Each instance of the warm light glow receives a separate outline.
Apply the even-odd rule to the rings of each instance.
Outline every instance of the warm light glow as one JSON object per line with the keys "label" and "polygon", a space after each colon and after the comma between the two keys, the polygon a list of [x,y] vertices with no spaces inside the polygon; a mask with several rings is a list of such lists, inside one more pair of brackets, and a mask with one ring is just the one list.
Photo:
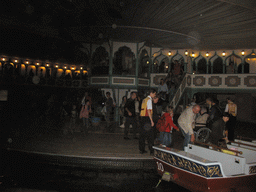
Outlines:
{"label": "warm light glow", "polygon": [[147,61],[147,64],[149,64],[149,61]]}
{"label": "warm light glow", "polygon": [[206,51],[206,57],[210,56],[209,55],[208,51],[207,53]]}
{"label": "warm light glow", "polygon": [[36,63],[36,65],[40,65],[40,63]]}
{"label": "warm light glow", "polygon": [[192,57],[195,57],[195,55],[193,51],[192,53]]}
{"label": "warm light glow", "polygon": [[57,68],[60,66],[56,65],[54,66]]}
{"label": "warm light glow", "polygon": [[172,53],[171,52],[170,50],[168,53],[168,54],[170,57]]}
{"label": "warm light glow", "polygon": [[188,51],[186,49],[185,53],[186,57],[188,55]]}
{"label": "warm light glow", "polygon": [[168,68],[168,66],[165,67]]}
{"label": "warm light glow", "polygon": [[71,70],[75,70],[75,67],[72,67]]}
{"label": "warm light glow", "polygon": [[244,49],[241,53],[243,57],[245,54]]}
{"label": "warm light glow", "polygon": [[46,64],[47,67],[49,67],[49,64]]}
{"label": "warm light glow", "polygon": [[29,64],[29,61],[27,61],[24,63]]}
{"label": "warm light glow", "polygon": [[222,55],[224,58],[226,54],[225,51],[223,51]]}
{"label": "warm light glow", "polygon": [[19,61],[16,59],[13,61],[16,63]]}
{"label": "warm light glow", "polygon": [[6,61],[6,59],[4,58],[2,58],[2,61]]}
{"label": "warm light glow", "polygon": [[81,71],[83,68],[84,67],[80,67]]}
{"label": "warm light glow", "polygon": [[64,69],[67,69],[66,65],[65,67],[64,65]]}
{"label": "warm light glow", "polygon": [[87,73],[87,71],[85,70],[83,70],[83,73]]}

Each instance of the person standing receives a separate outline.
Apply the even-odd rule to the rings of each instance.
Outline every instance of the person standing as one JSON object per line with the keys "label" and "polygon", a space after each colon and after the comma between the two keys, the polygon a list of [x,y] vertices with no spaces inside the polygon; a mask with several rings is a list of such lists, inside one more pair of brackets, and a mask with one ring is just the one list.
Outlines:
{"label": "person standing", "polygon": [[90,108],[92,104],[92,100],[88,93],[89,92],[85,92],[83,99],[82,97],[81,105],[85,105],[85,101],[88,100],[89,102]]}
{"label": "person standing", "polygon": [[83,120],[83,125],[84,129],[82,131],[85,133],[83,134],[87,134],[89,129],[89,114],[91,111],[91,107],[90,102],[89,100],[85,100],[83,105],[82,105],[80,113],[79,118]]}
{"label": "person standing", "polygon": [[152,127],[154,126],[153,115],[153,109],[152,100],[156,95],[156,90],[154,89],[150,89],[150,93],[149,94],[142,102],[140,115],[141,117],[141,125],[140,129],[139,146],[139,150],[141,154],[148,152],[145,149],[145,142],[146,138],[148,142],[149,151],[150,149],[150,154],[153,154],[153,149],[152,147],[154,143],[154,140]]}
{"label": "person standing", "polygon": [[221,118],[222,118],[222,112],[217,103],[219,102],[215,99],[209,98],[206,99],[206,104],[208,104],[209,108],[209,116],[207,120],[207,126],[210,127],[211,127],[212,124],[217,120]]}
{"label": "person standing", "polygon": [[121,123],[120,127],[124,128],[125,119],[124,112],[125,112],[125,108],[124,107],[127,101],[127,97],[125,96],[123,96],[122,99],[122,103],[120,105],[120,111],[119,109],[120,113],[122,125]]}
{"label": "person standing", "polygon": [[154,141],[159,142],[155,139],[157,138],[157,133],[160,132],[156,129],[156,125],[161,116],[161,112],[160,114],[158,108],[158,103],[160,96],[158,93],[153,99],[153,119],[154,123],[153,130],[154,137]]}
{"label": "person standing", "polygon": [[168,100],[167,96],[166,98],[168,92],[169,92],[167,85],[164,81],[163,77],[160,81],[160,83],[158,87],[158,92],[160,95],[161,99],[165,101],[166,100]]}
{"label": "person standing", "polygon": [[171,106],[167,106],[166,113],[163,114],[163,115],[165,118],[165,123],[163,133],[162,133],[163,135],[162,140],[163,138],[161,145],[162,143],[162,147],[171,147],[172,137],[172,132],[173,128],[177,130],[178,132],[179,130],[179,129],[173,122],[173,107]]}
{"label": "person standing", "polygon": [[125,123],[124,138],[125,140],[129,140],[130,138],[129,139],[128,135],[130,124],[132,124],[133,132],[133,138],[135,139],[139,139],[136,136],[137,130],[137,126],[135,110],[135,99],[137,96],[136,92],[131,92],[130,97],[125,104],[124,109],[124,115],[126,119]]}
{"label": "person standing", "polygon": [[187,108],[183,111],[178,119],[178,124],[182,133],[185,138],[184,139],[183,147],[186,147],[190,142],[194,142],[195,138],[193,130],[194,126],[195,128],[195,123],[196,113],[197,115],[200,111],[200,107],[199,105],[195,105]]}
{"label": "person standing", "polygon": [[140,113],[141,101],[140,96],[137,96],[135,99],[135,111],[136,117],[137,129],[140,125]]}
{"label": "person standing", "polygon": [[227,123],[228,135],[228,140],[230,141],[234,141],[234,131],[236,124],[237,109],[237,105],[234,103],[232,99],[228,97],[227,100],[227,104],[225,109],[225,113],[226,112],[230,115],[229,120]]}
{"label": "person standing", "polygon": [[105,117],[107,124],[107,130],[110,130],[110,122],[111,122],[110,120],[112,116],[113,111],[113,107],[115,107],[115,105],[114,101],[111,96],[110,92],[106,92],[106,103],[105,101],[106,111]]}

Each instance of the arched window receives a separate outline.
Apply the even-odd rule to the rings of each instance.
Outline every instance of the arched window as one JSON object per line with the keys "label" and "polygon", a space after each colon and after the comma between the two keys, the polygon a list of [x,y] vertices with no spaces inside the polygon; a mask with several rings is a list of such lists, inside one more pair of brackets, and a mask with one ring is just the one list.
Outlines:
{"label": "arched window", "polygon": [[197,66],[197,73],[202,74],[206,74],[207,72],[207,62],[205,58],[201,58],[198,63]]}
{"label": "arched window", "polygon": [[135,75],[136,71],[136,67],[135,56],[131,49],[125,46],[124,46],[120,48],[119,48],[117,52],[114,54],[113,67],[113,74],[124,75]]}
{"label": "arched window", "polygon": [[237,72],[237,68],[242,62],[241,58],[238,56],[234,54],[230,55],[228,58],[227,56],[226,63],[226,73],[229,74],[235,73]]}
{"label": "arched window", "polygon": [[108,53],[104,47],[100,46],[95,51],[92,57],[92,75],[105,75],[109,73],[109,60]]}
{"label": "arched window", "polygon": [[218,57],[217,56],[217,60],[216,58],[213,62],[213,74],[222,74],[223,72],[223,62],[222,58]]}
{"label": "arched window", "polygon": [[[246,62],[245,61],[244,68],[244,73],[249,73],[250,71],[250,64]],[[242,64],[240,64],[239,63],[238,67],[237,71],[238,69],[237,73],[242,73]]]}

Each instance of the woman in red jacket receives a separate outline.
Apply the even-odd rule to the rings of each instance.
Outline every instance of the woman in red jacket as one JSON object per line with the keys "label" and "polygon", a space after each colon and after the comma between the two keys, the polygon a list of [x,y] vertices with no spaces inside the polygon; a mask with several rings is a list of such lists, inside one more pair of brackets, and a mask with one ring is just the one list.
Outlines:
{"label": "woman in red jacket", "polygon": [[177,130],[178,132],[179,130],[179,129],[173,122],[173,107],[171,106],[167,106],[166,114],[165,112],[163,115],[164,117],[165,115],[165,124],[164,128],[163,135],[162,147],[169,147],[171,146],[172,138],[172,132],[173,128]]}

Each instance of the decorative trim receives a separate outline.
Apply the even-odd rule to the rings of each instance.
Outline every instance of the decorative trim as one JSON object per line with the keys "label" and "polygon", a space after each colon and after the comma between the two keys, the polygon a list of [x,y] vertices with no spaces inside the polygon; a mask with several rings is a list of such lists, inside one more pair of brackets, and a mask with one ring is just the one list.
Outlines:
{"label": "decorative trim", "polygon": [[247,85],[247,87],[256,87],[256,76],[247,76],[249,77],[245,77],[244,81],[244,85]]}
{"label": "decorative trim", "polygon": [[238,87],[239,84],[240,86],[241,82],[241,78],[240,78],[237,76],[229,76],[225,78],[225,85],[227,85],[229,87]]}
{"label": "decorative trim", "polygon": [[143,86],[149,86],[149,80],[148,79],[144,79],[138,78],[138,85]]}
{"label": "decorative trim", "polygon": [[193,84],[196,86],[201,86],[205,85],[205,77],[201,76],[195,76],[197,77],[193,78]]}
{"label": "decorative trim", "polygon": [[250,166],[249,169],[249,174],[253,174],[256,173],[256,166]]}
{"label": "decorative trim", "polygon": [[200,164],[176,155],[174,154],[168,153],[154,149],[154,154],[155,158],[157,158],[171,165],[189,172],[208,178],[214,178],[223,177],[220,165],[217,164],[213,165],[206,165]]}
{"label": "decorative trim", "polygon": [[91,77],[91,84],[108,84],[109,82],[109,77]]}
{"label": "decorative trim", "polygon": [[113,77],[112,80],[112,84],[125,85],[135,85],[135,78],[131,78],[119,77]]}
{"label": "decorative trim", "polygon": [[209,85],[217,87],[221,85],[222,83],[222,78],[221,78],[218,76],[211,76],[209,79],[209,84],[208,82]]}

